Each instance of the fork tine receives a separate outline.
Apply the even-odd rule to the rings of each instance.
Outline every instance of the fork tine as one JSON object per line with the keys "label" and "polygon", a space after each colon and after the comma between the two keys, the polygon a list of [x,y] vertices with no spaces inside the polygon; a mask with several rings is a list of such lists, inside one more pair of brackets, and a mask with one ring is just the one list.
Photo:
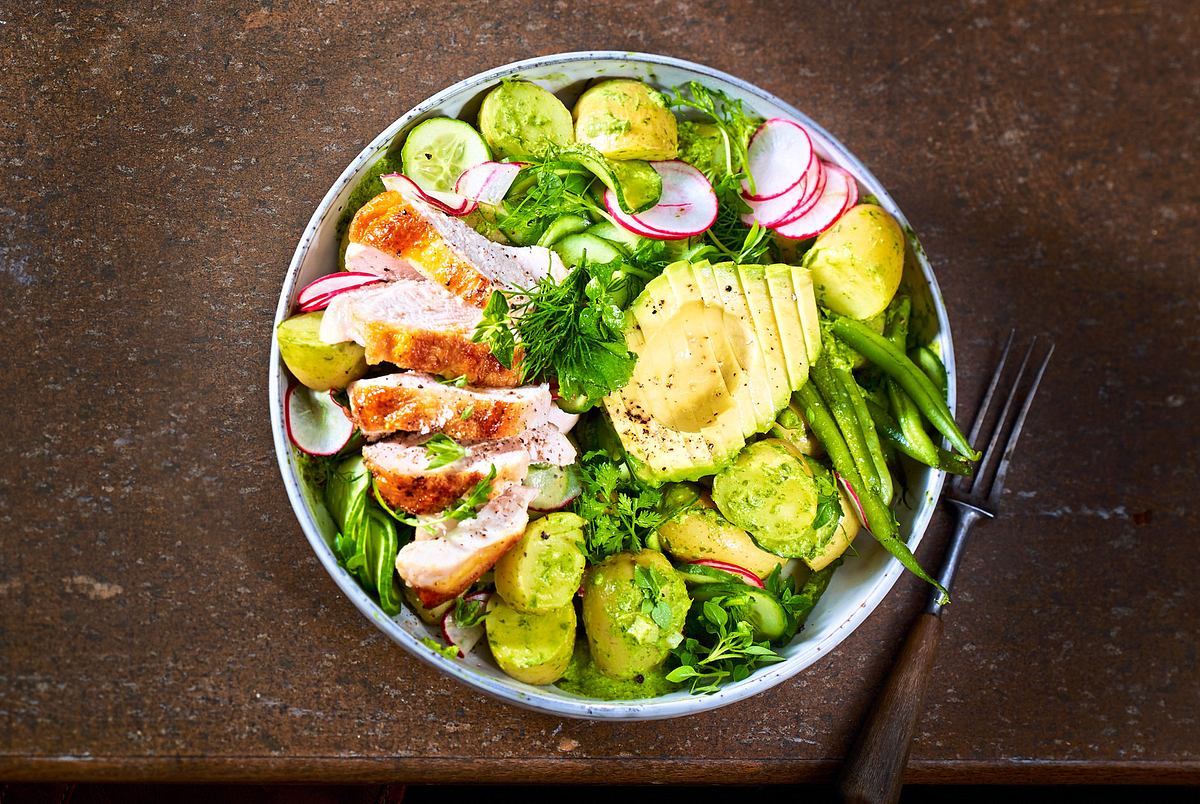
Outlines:
{"label": "fork tine", "polygon": [[[968,439],[968,443],[974,446],[986,419],[994,395],[1005,368],[1015,336],[1015,328],[1010,333],[1004,347],[988,388],[979,405]],[[952,482],[952,488],[961,492],[965,490],[969,478],[965,476],[956,476]]]}
{"label": "fork tine", "polygon": [[1025,353],[1016,377],[1013,382],[980,463],[976,468],[974,478],[970,491],[971,497],[982,496],[984,487],[983,481],[996,460],[996,448],[999,441],[1006,430],[1006,423],[1016,400],[1017,394],[1037,341],[1036,336],[1031,342]]}
{"label": "fork tine", "polygon": [[1006,443],[988,498],[988,504],[994,508],[998,503],[1004,487],[1004,482],[1011,459],[1031,405],[1055,348],[1055,344],[1051,343],[1048,350],[1037,371],[1014,423],[1012,431]]}

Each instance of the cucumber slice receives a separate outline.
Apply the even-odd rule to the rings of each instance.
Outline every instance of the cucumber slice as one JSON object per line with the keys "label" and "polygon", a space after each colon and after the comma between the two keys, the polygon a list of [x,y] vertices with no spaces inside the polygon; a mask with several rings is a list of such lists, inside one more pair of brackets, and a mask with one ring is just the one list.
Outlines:
{"label": "cucumber slice", "polygon": [[572,214],[566,214],[558,217],[550,225],[538,241],[537,245],[548,248],[552,246],[565,236],[578,233],[587,229],[589,222],[581,216]]}
{"label": "cucumber slice", "polygon": [[744,584],[735,585],[712,583],[691,586],[689,593],[694,602],[701,602],[723,595],[730,594],[745,598],[746,602],[746,619],[753,627],[756,640],[776,640],[785,635],[788,629],[788,615],[779,602],[769,592]]}
{"label": "cucumber slice", "polygon": [[633,252],[647,239],[608,221],[602,221],[586,229],[586,233],[602,238],[615,244],[627,253]]}
{"label": "cucumber slice", "polygon": [[453,193],[457,179],[468,168],[491,159],[491,154],[482,136],[468,123],[450,118],[433,118],[420,123],[410,131],[401,151],[402,171],[426,192]]}
{"label": "cucumber slice", "polygon": [[558,155],[560,159],[576,162],[594,174],[602,183],[616,194],[621,210],[631,214],[647,210],[657,203],[662,193],[662,178],[647,161],[636,160],[616,161],[607,159],[590,147],[576,145],[562,150]]}
{"label": "cucumber slice", "polygon": [[587,233],[580,233],[566,236],[553,245],[553,249],[563,260],[568,267],[579,265],[585,257],[592,263],[608,263],[614,260],[623,258],[624,254],[611,242]]}

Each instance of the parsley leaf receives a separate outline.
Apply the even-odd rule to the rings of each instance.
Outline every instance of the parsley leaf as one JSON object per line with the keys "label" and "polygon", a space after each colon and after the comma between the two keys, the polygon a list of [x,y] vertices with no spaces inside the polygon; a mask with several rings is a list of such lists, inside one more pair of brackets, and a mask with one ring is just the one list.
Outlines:
{"label": "parsley leaf", "polygon": [[476,406],[472,403],[465,408],[460,415],[460,420],[467,421],[472,415]]}
{"label": "parsley leaf", "polygon": [[441,384],[461,388],[468,384],[468,378],[464,375],[460,375],[454,378],[444,379],[437,380]]}
{"label": "parsley leaf", "polygon": [[573,511],[585,520],[585,550],[590,562],[598,562],[615,553],[642,549],[651,535],[672,513],[659,510],[663,492],[637,483],[623,464],[616,463],[605,452],[593,451],[584,455],[579,464],[582,492],[573,505]]}
{"label": "parsley leaf", "polygon": [[662,588],[662,580],[658,572],[654,568],[637,565],[634,570],[634,583],[642,591],[643,597],[641,608],[642,613],[649,615],[652,621],[661,629],[666,630],[671,628],[672,622],[672,608],[665,598]]}
{"label": "parsley leaf", "polygon": [[426,469],[436,469],[452,464],[466,455],[467,449],[450,437],[442,433],[437,433],[423,444],[429,459]]}
{"label": "parsley leaf", "polygon": [[484,309],[482,318],[471,336],[471,342],[485,344],[500,363],[506,368],[512,368],[515,349],[515,340],[510,324],[508,300],[503,292],[495,289]]}
{"label": "parsley leaf", "polygon": [[421,640],[422,644],[429,648],[434,652],[447,658],[454,659],[458,658],[460,651],[458,647],[454,645],[444,645],[430,637],[423,637]]}
{"label": "parsley leaf", "polygon": [[493,481],[497,474],[497,469],[493,463],[487,475],[477,483],[475,487],[446,511],[445,518],[462,521],[474,518],[478,515],[478,510],[488,502],[493,492]]}
{"label": "parsley leaf", "polygon": [[767,641],[755,642],[752,624],[745,617],[746,596],[732,589],[729,593],[705,600],[699,608],[693,606],[687,625],[687,636],[670,654],[677,666],[668,673],[667,680],[678,683],[690,680],[692,693],[703,694],[715,693],[723,684],[741,681],[762,665],[781,661],[785,658],[774,652]]}

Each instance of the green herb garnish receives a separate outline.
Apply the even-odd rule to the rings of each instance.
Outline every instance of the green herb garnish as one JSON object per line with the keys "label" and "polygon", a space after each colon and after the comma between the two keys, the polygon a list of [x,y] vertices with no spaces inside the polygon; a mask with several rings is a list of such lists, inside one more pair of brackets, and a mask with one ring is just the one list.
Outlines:
{"label": "green herb garnish", "polygon": [[466,456],[467,449],[448,436],[442,433],[437,433],[423,444],[429,459],[426,469],[437,469],[451,464]]}

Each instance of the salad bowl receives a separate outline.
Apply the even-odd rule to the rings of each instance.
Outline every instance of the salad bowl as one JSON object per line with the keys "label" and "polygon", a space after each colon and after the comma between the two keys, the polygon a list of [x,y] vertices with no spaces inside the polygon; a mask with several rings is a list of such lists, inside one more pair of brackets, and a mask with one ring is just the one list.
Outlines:
{"label": "salad bowl", "polygon": [[[389,638],[420,659],[473,688],[513,704],[554,715],[593,719],[642,720],[684,716],[724,706],[769,689],[820,661],[869,616],[903,572],[902,567],[864,529],[854,543],[854,554],[842,565],[801,632],[780,651],[786,660],[760,669],[742,681],[731,683],[712,694],[698,695],[682,690],[656,698],[627,701],[609,701],[578,696],[551,686],[532,686],[506,676],[482,650],[457,660],[431,650],[422,642],[440,635],[406,608],[396,617],[389,617],[338,562],[332,547],[337,530],[319,494],[307,484],[286,433],[284,411],[288,379],[273,337],[268,389],[277,458],[289,499],[304,533],[321,564],[345,596]],[[952,412],[956,401],[954,355],[946,312],[931,267],[900,210],[865,166],[817,123],[782,100],[738,78],[696,63],[662,56],[621,52],[594,51],[558,54],[513,63],[465,79],[423,101],[391,124],[351,161],[318,205],[299,241],[282,286],[275,319],[276,327],[293,312],[298,291],[311,281],[336,269],[339,245],[336,225],[359,178],[417,123],[439,115],[473,120],[485,93],[503,78],[521,78],[538,84],[560,96],[569,105],[595,78],[639,78],[662,89],[697,80],[738,100],[761,117],[789,117],[809,128],[819,156],[853,174],[863,189],[898,220],[908,233],[903,288],[913,298],[914,324],[939,351],[949,375],[948,403]],[[907,495],[896,507],[901,538],[915,549],[932,515],[945,476],[942,472],[922,467],[908,475]]]}

